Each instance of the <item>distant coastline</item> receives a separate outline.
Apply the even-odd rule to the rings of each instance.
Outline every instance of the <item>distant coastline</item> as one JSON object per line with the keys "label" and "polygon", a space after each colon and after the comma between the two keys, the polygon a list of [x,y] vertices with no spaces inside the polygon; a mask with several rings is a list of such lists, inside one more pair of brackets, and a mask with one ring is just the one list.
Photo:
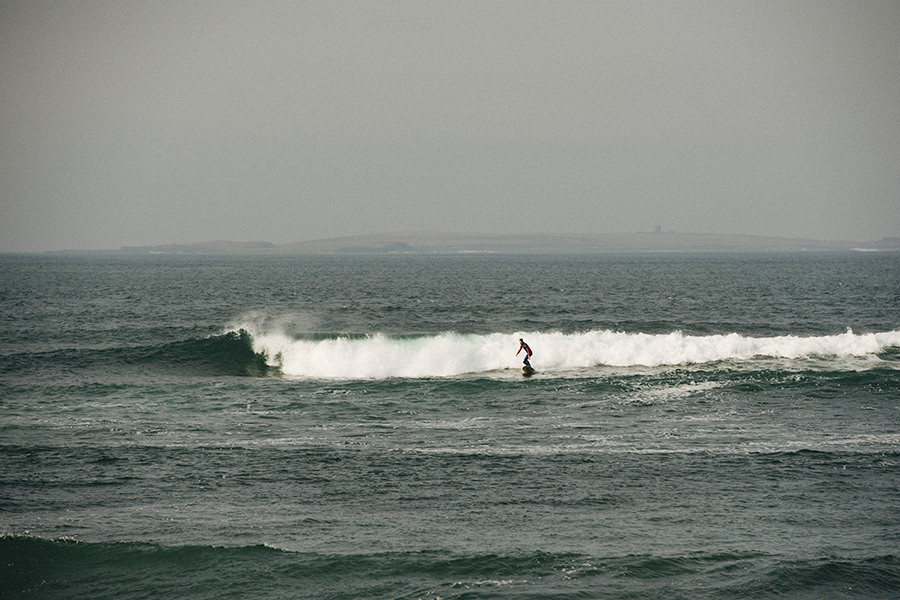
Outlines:
{"label": "distant coastline", "polygon": [[[86,252],[97,253],[207,255],[296,255],[319,254],[463,254],[486,253],[509,254],[572,254],[666,252],[697,253],[724,252],[761,252],[900,251],[900,237],[893,237],[871,242],[850,242],[743,235],[701,234],[666,232],[603,234],[465,234],[430,232],[403,232],[331,238],[280,244],[262,241],[237,242],[226,241],[140,246],[125,246],[117,250]],[[53,252],[57,254],[79,252],[74,250]]]}

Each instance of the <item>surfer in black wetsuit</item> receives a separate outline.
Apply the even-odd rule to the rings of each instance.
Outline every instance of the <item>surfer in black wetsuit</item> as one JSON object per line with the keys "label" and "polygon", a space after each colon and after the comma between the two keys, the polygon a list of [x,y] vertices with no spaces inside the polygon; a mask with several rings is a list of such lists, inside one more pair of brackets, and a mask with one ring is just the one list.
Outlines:
{"label": "surfer in black wetsuit", "polygon": [[532,354],[532,350],[530,348],[524,340],[520,338],[519,340],[520,344],[519,350],[517,351],[516,356],[524,349],[525,353],[523,364],[526,366],[531,367],[529,360]]}

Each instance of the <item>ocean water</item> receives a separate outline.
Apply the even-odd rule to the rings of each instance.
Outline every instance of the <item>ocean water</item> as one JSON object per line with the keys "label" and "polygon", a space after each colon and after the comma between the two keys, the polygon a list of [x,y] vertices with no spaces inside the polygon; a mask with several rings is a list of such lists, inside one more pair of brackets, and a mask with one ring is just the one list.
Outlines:
{"label": "ocean water", "polygon": [[[900,255],[851,253],[774,255],[424,256],[213,257],[209,256],[0,256],[0,598],[287,598],[460,599],[505,598],[900,598]],[[536,375],[523,378],[516,352],[520,336],[532,346]]]}

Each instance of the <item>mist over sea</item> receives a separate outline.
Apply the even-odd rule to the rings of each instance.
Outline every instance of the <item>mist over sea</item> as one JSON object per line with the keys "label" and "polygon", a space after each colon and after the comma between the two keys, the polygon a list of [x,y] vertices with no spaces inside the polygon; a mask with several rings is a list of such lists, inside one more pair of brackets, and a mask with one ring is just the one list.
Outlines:
{"label": "mist over sea", "polygon": [[[900,598],[900,253],[811,252],[751,254],[452,255],[202,256],[0,256],[0,598],[310,598],[434,599],[539,598]],[[535,375],[522,377],[518,338],[532,346]]]}

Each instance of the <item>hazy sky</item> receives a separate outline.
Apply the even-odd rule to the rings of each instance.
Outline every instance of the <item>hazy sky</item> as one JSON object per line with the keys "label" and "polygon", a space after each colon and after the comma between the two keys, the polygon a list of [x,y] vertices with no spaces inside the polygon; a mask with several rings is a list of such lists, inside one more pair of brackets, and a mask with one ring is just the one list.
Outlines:
{"label": "hazy sky", "polygon": [[0,5],[0,252],[219,240],[288,242],[345,235],[399,231],[600,233],[663,230],[766,235],[864,241],[900,235],[900,4],[897,0],[597,1],[296,2],[171,0],[137,1],[3,1]]}

